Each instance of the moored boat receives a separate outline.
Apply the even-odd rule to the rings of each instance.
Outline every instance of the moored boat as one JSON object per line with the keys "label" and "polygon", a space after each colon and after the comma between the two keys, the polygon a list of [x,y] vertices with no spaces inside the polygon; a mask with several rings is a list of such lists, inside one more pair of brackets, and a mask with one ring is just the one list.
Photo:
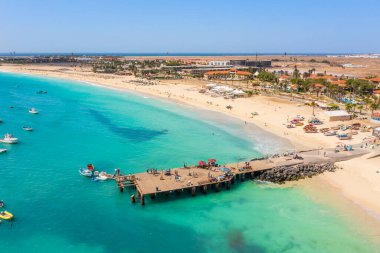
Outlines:
{"label": "moored boat", "polygon": [[7,134],[4,135],[4,138],[2,138],[1,137],[0,142],[9,144],[13,144],[18,142],[18,138],[13,137],[12,135],[7,133]]}
{"label": "moored boat", "polygon": [[1,211],[0,212],[0,218],[5,220],[9,220],[13,218],[13,214],[5,210]]}
{"label": "moored boat", "polygon": [[79,168],[79,173],[83,176],[88,177],[92,177],[93,175],[92,171],[89,170],[85,168],[81,168],[80,170]]}
{"label": "moored boat", "polygon": [[28,131],[33,131],[33,128],[32,127],[28,127],[24,126],[23,129],[23,130]]}
{"label": "moored boat", "polygon": [[3,200],[0,200],[0,208],[4,210],[0,211],[0,218],[5,220],[9,220],[13,218],[13,214],[9,212],[4,209],[5,204]]}
{"label": "moored boat", "polygon": [[323,134],[326,136],[332,136],[336,135],[336,131],[332,130],[330,131],[328,131]]}
{"label": "moored boat", "polygon": [[83,168],[79,169],[79,173],[83,176],[88,177],[92,177],[94,174],[94,166],[91,164],[89,164],[88,163],[87,168]]}
{"label": "moored boat", "polygon": [[0,154],[3,153],[7,152],[7,149],[0,149]]}
{"label": "moored boat", "polygon": [[30,108],[32,109],[29,109],[29,113],[33,114],[37,114],[40,112],[36,109],[34,108]]}
{"label": "moored boat", "polygon": [[352,138],[351,134],[343,133],[341,133],[337,135],[338,139],[343,140],[347,140],[352,139]]}
{"label": "moored boat", "polygon": [[98,176],[99,180],[103,181],[109,179],[109,177],[108,177],[106,172],[102,171],[104,172],[100,172]]}

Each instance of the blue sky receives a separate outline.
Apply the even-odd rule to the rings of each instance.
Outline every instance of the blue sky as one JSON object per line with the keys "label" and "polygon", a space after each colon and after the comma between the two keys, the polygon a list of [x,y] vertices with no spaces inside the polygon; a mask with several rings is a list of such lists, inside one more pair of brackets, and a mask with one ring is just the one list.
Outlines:
{"label": "blue sky", "polygon": [[283,52],[306,53],[380,53],[380,1],[376,0],[320,0],[316,1],[300,0],[237,0],[233,1],[216,0],[47,0],[0,0],[0,52],[133,52],[190,52],[224,52],[239,53],[244,52],[255,53]]}

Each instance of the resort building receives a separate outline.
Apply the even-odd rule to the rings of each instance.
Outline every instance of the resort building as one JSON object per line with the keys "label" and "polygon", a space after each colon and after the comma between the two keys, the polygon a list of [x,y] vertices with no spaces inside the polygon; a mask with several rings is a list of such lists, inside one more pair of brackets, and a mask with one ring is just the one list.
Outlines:
{"label": "resort building", "polygon": [[329,117],[329,121],[346,121],[351,120],[352,116],[352,115],[347,112],[343,110],[336,110],[334,111],[326,111],[325,114]]}
{"label": "resort building", "polygon": [[227,70],[225,70],[209,71],[204,74],[204,78],[207,80],[212,79],[234,80],[245,80],[250,78],[254,75],[251,72],[238,70],[234,68]]}
{"label": "resort building", "polygon": [[230,66],[230,62],[228,61],[211,61],[207,64],[210,66]]}
{"label": "resort building", "polygon": [[278,80],[279,80],[280,83],[284,83],[285,82],[290,81],[290,76],[286,75],[281,75]]}
{"label": "resort building", "polygon": [[347,87],[346,80],[339,80],[335,81],[330,81],[330,83],[336,85],[341,88],[345,88]]}
{"label": "resort building", "polygon": [[376,87],[380,88],[380,78],[378,77],[376,78],[371,78],[370,80],[375,86],[376,84]]}
{"label": "resort building", "polygon": [[241,66],[252,67],[263,68],[267,68],[271,67],[271,61],[258,61],[240,60],[230,60],[230,65],[235,66]]}

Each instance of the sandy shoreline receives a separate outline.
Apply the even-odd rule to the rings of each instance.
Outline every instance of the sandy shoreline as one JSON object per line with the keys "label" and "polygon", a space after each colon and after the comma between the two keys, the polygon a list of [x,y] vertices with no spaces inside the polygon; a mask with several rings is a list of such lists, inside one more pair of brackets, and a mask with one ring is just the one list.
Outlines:
{"label": "sandy shoreline", "polygon": [[[176,81],[167,81],[151,86],[140,86],[131,82],[134,78],[130,77],[102,74],[97,74],[85,69],[68,67],[63,70],[55,66],[3,65],[0,70],[4,71],[73,80],[103,87],[133,91],[151,96],[167,99],[194,107],[221,113],[238,119],[244,122],[251,123],[281,138],[285,138],[293,144],[296,149],[327,147],[332,147],[336,145],[337,139],[319,134],[307,134],[303,132],[302,128],[288,129],[285,126],[287,119],[301,114],[307,118],[311,117],[312,108],[290,101],[272,97],[261,96],[261,95],[243,99],[227,100],[221,97],[211,97],[198,92],[199,86],[206,84],[201,81],[188,84],[180,83]],[[337,172],[324,174],[312,179],[294,183],[315,194],[321,191],[332,192],[344,198],[342,208],[343,209],[352,207],[356,214],[370,224],[369,220],[380,222],[380,203],[379,198],[380,194],[380,173],[376,172],[380,167],[375,165],[380,163],[380,157],[369,160],[359,158],[339,164],[345,169]],[[354,140],[346,141],[347,144],[359,143],[368,133],[359,133]],[[316,110],[317,116],[324,120],[323,111]],[[259,116],[251,116],[251,112],[258,112]],[[372,224],[377,229],[380,223]],[[232,106],[232,110],[227,109],[228,104]],[[326,123],[327,127],[335,124]]]}

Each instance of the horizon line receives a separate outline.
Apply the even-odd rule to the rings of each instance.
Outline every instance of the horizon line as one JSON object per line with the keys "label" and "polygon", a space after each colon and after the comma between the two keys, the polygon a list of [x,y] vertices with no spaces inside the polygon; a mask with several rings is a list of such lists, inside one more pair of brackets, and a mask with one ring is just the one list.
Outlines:
{"label": "horizon line", "polygon": [[275,55],[273,56],[283,55],[290,56],[294,55],[299,56],[306,55],[304,56],[314,55],[318,56],[325,55],[332,55],[336,56],[343,55],[376,55],[380,54],[380,53],[376,52],[369,52],[365,53],[361,52],[346,52],[342,53],[334,52],[317,52],[319,53],[305,52],[267,52],[262,53],[256,52],[20,52],[12,51],[10,52],[0,52],[0,56],[17,56],[40,55],[86,55],[91,56],[108,55],[131,56],[237,56],[235,55],[242,56],[246,55],[249,56],[256,56],[254,55],[263,56],[268,56]]}

